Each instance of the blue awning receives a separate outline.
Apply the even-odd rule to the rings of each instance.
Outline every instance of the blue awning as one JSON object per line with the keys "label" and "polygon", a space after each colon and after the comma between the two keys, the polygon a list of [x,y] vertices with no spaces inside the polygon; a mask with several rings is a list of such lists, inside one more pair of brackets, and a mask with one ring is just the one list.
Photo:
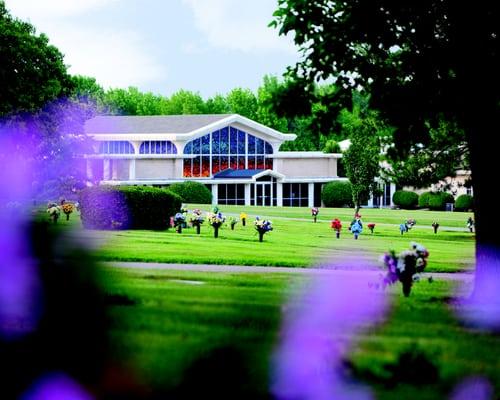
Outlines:
{"label": "blue awning", "polygon": [[250,179],[254,176],[266,170],[263,169],[241,169],[235,170],[231,169],[227,169],[214,174],[213,178],[216,179]]}

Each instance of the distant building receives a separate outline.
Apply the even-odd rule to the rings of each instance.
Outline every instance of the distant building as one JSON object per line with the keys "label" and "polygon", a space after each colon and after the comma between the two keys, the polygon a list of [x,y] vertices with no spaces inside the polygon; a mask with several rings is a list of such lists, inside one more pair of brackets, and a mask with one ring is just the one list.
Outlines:
{"label": "distant building", "polygon": [[167,186],[173,183],[191,180],[205,184],[212,191],[214,203],[221,204],[277,206],[321,206],[321,187],[328,182],[345,179],[337,176],[337,162],[342,154],[327,154],[320,152],[280,152],[279,147],[283,142],[296,139],[296,135],[282,133],[237,114],[211,115],[137,116],[100,116],[87,121],[84,132],[96,141],[95,153],[87,155],[87,177],[102,184],[119,185],[142,185]]}

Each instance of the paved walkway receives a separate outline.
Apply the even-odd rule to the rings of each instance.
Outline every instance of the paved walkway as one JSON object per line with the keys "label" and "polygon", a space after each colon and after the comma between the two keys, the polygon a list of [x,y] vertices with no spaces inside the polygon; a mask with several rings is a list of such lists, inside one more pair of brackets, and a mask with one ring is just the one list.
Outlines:
{"label": "paved walkway", "polygon": [[[357,269],[326,268],[312,268],[257,266],[214,265],[200,264],[177,264],[157,263],[135,262],[121,262],[113,261],[111,262],[101,262],[105,267],[167,270],[193,271],[202,272],[246,273],[279,273],[288,274],[311,275],[324,274],[344,276],[364,275],[368,277],[376,278],[385,272],[380,269],[361,270]],[[426,279],[431,276],[435,279],[443,279],[453,281],[460,281],[466,283],[471,283],[474,277],[474,273],[423,273],[421,278]]]}

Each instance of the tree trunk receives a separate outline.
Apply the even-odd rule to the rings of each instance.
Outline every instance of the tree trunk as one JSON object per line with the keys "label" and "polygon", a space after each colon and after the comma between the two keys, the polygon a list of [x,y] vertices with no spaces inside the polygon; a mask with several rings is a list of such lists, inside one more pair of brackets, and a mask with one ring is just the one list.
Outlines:
{"label": "tree trunk", "polygon": [[218,232],[219,228],[218,226],[214,226],[214,238],[218,238]]}
{"label": "tree trunk", "polygon": [[263,242],[263,237],[265,232],[264,231],[260,231],[258,232],[259,234],[259,242]]}

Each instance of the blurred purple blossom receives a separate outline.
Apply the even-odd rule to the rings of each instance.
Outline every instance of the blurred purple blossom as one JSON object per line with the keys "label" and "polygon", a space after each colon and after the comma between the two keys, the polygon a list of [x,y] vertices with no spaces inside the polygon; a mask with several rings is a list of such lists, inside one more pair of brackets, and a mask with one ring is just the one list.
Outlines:
{"label": "blurred purple blossom", "polygon": [[496,248],[482,245],[476,247],[476,267],[474,285],[471,296],[461,303],[458,309],[462,316],[468,323],[480,328],[500,330],[500,282],[499,278],[500,270],[500,251]]}
{"label": "blurred purple blossom", "polygon": [[370,391],[348,380],[343,370],[344,359],[356,339],[356,335],[364,328],[380,321],[386,312],[387,299],[384,293],[370,290],[368,286],[369,274],[365,280],[359,275],[334,274],[325,273],[316,277],[301,294],[292,299],[288,306],[281,337],[281,342],[275,354],[271,393],[278,399],[372,399]]}
{"label": "blurred purple blossom", "polygon": [[493,388],[489,381],[483,378],[479,377],[473,377],[467,379],[456,387],[453,393],[452,392],[451,400],[488,400],[493,399],[493,395],[494,393]]}
{"label": "blurred purple blossom", "polygon": [[0,336],[7,339],[16,338],[33,330],[36,326],[40,313],[41,294],[39,278],[36,272],[36,265],[30,254],[30,245],[27,237],[29,212],[25,202],[31,196],[30,163],[26,162],[25,155],[16,151],[17,144],[5,134],[0,141],[0,161],[2,165],[0,172],[0,222],[0,281]]}
{"label": "blurred purple blossom", "polygon": [[66,375],[61,373],[54,373],[45,375],[35,382],[21,397],[22,400],[85,400],[91,400],[94,398],[89,393],[85,391],[83,387]]}

